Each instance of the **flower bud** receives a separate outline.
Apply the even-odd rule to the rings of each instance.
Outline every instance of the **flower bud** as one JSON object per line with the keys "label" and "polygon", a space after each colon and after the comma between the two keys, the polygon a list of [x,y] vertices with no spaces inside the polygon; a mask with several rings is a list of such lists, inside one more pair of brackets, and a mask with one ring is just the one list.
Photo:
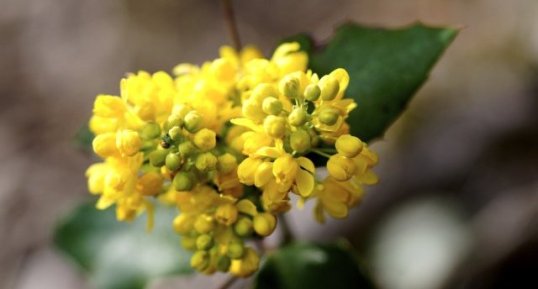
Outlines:
{"label": "flower bud", "polygon": [[222,255],[217,258],[216,265],[217,270],[221,272],[228,272],[229,269],[231,264],[231,260],[229,257]]}
{"label": "flower bud", "polygon": [[279,138],[283,137],[286,131],[286,123],[285,118],[271,115],[267,117],[266,117],[264,121],[264,128],[266,133],[270,136],[275,138]]}
{"label": "flower bud", "polygon": [[296,126],[302,126],[307,120],[307,113],[304,108],[296,107],[290,114],[288,117],[288,120],[291,125]]}
{"label": "flower bud", "polygon": [[196,238],[188,236],[182,236],[181,239],[181,243],[182,247],[188,250],[196,250]]}
{"label": "flower bud", "polygon": [[237,219],[238,215],[238,211],[234,204],[224,204],[219,206],[218,206],[215,212],[215,218],[218,222],[227,226],[228,226],[234,223]]}
{"label": "flower bud", "polygon": [[321,93],[321,91],[318,85],[314,84],[311,84],[306,87],[304,95],[305,95],[305,99],[309,100],[310,101],[314,101],[318,100]]}
{"label": "flower bud", "polygon": [[254,250],[250,248],[246,248],[242,258],[239,260],[233,260],[229,270],[230,273],[236,276],[243,277],[247,277],[251,275],[259,269],[260,258]]}
{"label": "flower bud", "polygon": [[218,157],[218,169],[221,173],[225,174],[229,173],[235,169],[236,169],[238,165],[236,157],[229,153],[224,154]]}
{"label": "flower bud", "polygon": [[276,226],[276,220],[275,216],[269,213],[260,213],[254,217],[253,223],[254,225],[254,229],[256,233],[264,237],[269,235],[275,230]]}
{"label": "flower bud", "polygon": [[333,108],[324,108],[320,113],[318,117],[319,117],[319,121],[324,124],[327,125],[331,126],[337,123],[339,116],[339,111]]}
{"label": "flower bud", "polygon": [[274,85],[272,84],[267,83],[264,83],[257,85],[252,91],[251,97],[249,98],[258,103],[262,103],[262,101],[266,98],[271,97],[275,97],[278,95],[278,91]]}
{"label": "flower bud", "polygon": [[175,153],[170,153],[166,156],[165,163],[166,167],[171,171],[175,171],[180,168],[180,167],[182,163],[181,159],[179,155]]}
{"label": "flower bud", "polygon": [[149,156],[150,163],[152,166],[159,167],[163,166],[165,163],[165,159],[168,154],[169,150],[159,149],[150,153]]}
{"label": "flower bud", "polygon": [[173,223],[173,227],[175,231],[179,233],[184,234],[188,232],[192,229],[192,223],[187,216],[183,214],[180,214],[174,218]]}
{"label": "flower bud", "polygon": [[161,132],[161,129],[158,123],[153,122],[146,124],[142,129],[141,133],[141,137],[146,140],[154,139],[160,136]]}
{"label": "flower bud", "polygon": [[193,153],[195,150],[195,148],[193,144],[189,141],[185,141],[178,146],[178,151],[180,154],[180,155],[184,157],[189,155]]}
{"label": "flower bud", "polygon": [[329,173],[332,177],[338,181],[347,181],[352,177],[356,170],[356,166],[352,160],[341,155],[334,155],[329,158],[327,165],[327,169]]}
{"label": "flower bud", "polygon": [[176,191],[187,191],[191,190],[193,186],[193,182],[192,180],[193,176],[190,173],[181,171],[175,175],[172,183]]}
{"label": "flower bud", "polygon": [[238,236],[242,237],[246,237],[251,235],[253,231],[253,223],[251,219],[247,217],[240,217],[234,226],[234,230]]}
{"label": "flower bud", "polygon": [[196,270],[201,271],[205,270],[209,265],[210,261],[210,257],[207,251],[196,251],[191,258],[190,265],[191,263],[191,267],[195,268]]}
{"label": "flower bud", "polygon": [[265,114],[260,104],[260,103],[253,99],[249,99],[245,101],[244,100],[242,107],[242,114],[246,117],[257,122],[259,122],[263,120],[265,116]]}
{"label": "flower bud", "polygon": [[280,92],[290,99],[295,99],[299,97],[300,95],[300,80],[295,76],[291,75],[287,75],[280,81],[279,86]]}
{"label": "flower bud", "polygon": [[335,146],[339,154],[341,154],[345,156],[345,157],[352,158],[356,157],[361,152],[363,148],[363,144],[361,140],[359,138],[346,134],[348,135],[343,135],[339,137],[336,141]]}
{"label": "flower bud", "polygon": [[168,132],[168,134],[172,140],[173,141],[175,142],[180,140],[181,138],[181,128],[179,126],[175,126],[171,128],[170,128]]}
{"label": "flower bud", "polygon": [[198,250],[207,250],[214,246],[212,245],[214,244],[213,239],[210,235],[206,234],[201,234],[203,235],[199,235],[196,240],[196,246]]}
{"label": "flower bud", "polygon": [[160,173],[154,172],[148,172],[140,177],[137,184],[137,188],[142,194],[147,196],[151,196],[159,194],[163,187],[162,188],[163,182],[163,178]]}
{"label": "flower bud", "polygon": [[199,130],[194,136],[194,144],[200,149],[204,151],[206,151],[214,148],[216,144],[216,133],[212,130],[206,128]]}
{"label": "flower bud", "polygon": [[184,120],[184,125],[186,130],[192,133],[194,133],[199,130],[201,125],[202,125],[202,117],[197,111],[193,110],[192,110],[185,115]]}
{"label": "flower bud", "polygon": [[330,101],[334,99],[337,95],[339,91],[340,87],[339,86],[339,82],[334,78],[330,76],[324,76],[320,81],[319,83],[321,91],[320,95],[322,100],[326,101]]}
{"label": "flower bud", "polygon": [[310,135],[305,130],[299,129],[297,131],[293,132],[290,136],[290,145],[292,149],[298,153],[303,153],[310,149],[311,147]]}
{"label": "flower bud", "polygon": [[217,159],[212,153],[208,152],[207,153],[203,153],[199,155],[196,159],[195,164],[196,168],[201,171],[208,171],[216,169]]}
{"label": "flower bud", "polygon": [[208,233],[214,229],[215,225],[212,217],[204,214],[205,215],[199,215],[196,220],[194,224],[194,227],[197,232],[201,234],[204,234]]}
{"label": "flower bud", "polygon": [[238,259],[242,257],[244,253],[245,249],[244,246],[241,241],[233,241],[229,243],[227,251],[227,255],[232,259]]}
{"label": "flower bud", "polygon": [[116,137],[114,133],[103,133],[105,134],[100,134],[95,137],[92,142],[92,146],[95,153],[100,156],[104,158],[111,156],[117,153],[116,142]]}
{"label": "flower bud", "polygon": [[184,121],[183,120],[184,114],[183,116],[179,114],[173,114],[169,116],[165,125],[166,130],[167,129],[170,129],[174,127],[178,127],[182,126]]}
{"label": "flower bud", "polygon": [[132,156],[137,153],[138,153],[142,145],[142,142],[137,132],[132,130],[122,130],[117,132],[116,137],[116,146],[121,154],[125,156]]}
{"label": "flower bud", "polygon": [[262,109],[266,114],[271,115],[279,115],[282,110],[282,102],[277,99],[278,98],[272,97],[268,97],[263,100],[262,107]]}

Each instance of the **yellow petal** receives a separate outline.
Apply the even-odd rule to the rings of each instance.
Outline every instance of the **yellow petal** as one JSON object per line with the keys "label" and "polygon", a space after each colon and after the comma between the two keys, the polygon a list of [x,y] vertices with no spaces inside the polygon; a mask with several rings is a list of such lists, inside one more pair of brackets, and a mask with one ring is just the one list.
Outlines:
{"label": "yellow petal", "polygon": [[297,161],[301,167],[310,172],[313,174],[315,173],[315,167],[313,163],[310,159],[304,157],[300,157],[296,159],[298,160]]}
{"label": "yellow petal", "polygon": [[255,154],[261,156],[273,158],[277,158],[282,155],[282,152],[278,149],[274,147],[263,147],[259,149],[258,149]]}
{"label": "yellow petal", "polygon": [[300,169],[297,174],[296,180],[297,188],[299,194],[304,197],[308,197],[312,192],[314,188],[315,182],[314,176],[310,173],[304,170]]}
{"label": "yellow petal", "polygon": [[230,120],[232,124],[234,124],[240,126],[246,127],[254,131],[261,132],[263,132],[263,127],[260,126],[255,123],[250,119],[246,118],[235,118]]}
{"label": "yellow petal", "polygon": [[256,207],[253,202],[247,199],[243,199],[236,204],[236,206],[239,212],[252,216],[256,215],[257,213]]}

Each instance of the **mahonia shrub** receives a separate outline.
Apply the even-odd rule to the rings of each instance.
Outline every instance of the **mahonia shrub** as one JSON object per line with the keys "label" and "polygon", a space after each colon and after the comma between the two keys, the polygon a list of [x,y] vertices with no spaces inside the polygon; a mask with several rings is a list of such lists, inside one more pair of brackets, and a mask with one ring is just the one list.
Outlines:
{"label": "mahonia shrub", "polygon": [[[120,81],[121,96],[99,95],[95,100],[89,127],[94,134],[93,151],[104,160],[90,166],[87,171],[89,191],[99,196],[96,207],[104,210],[114,205],[118,221],[131,221],[143,213],[147,214],[148,228],[152,227],[154,206],[161,205],[177,206],[178,214],[171,225],[182,237],[182,246],[193,251],[191,266],[201,272],[209,274],[219,271],[245,278],[258,270],[260,260],[258,253],[244,241],[269,236],[276,230],[278,215],[291,210],[290,193],[297,196],[299,208],[306,200],[315,199],[314,217],[322,223],[327,215],[337,218],[346,218],[349,209],[362,200],[363,186],[377,183],[377,176],[370,170],[378,161],[377,155],[358,138],[349,134],[348,114],[357,106],[353,99],[344,97],[350,79],[345,69],[337,69],[321,77],[307,69],[308,55],[301,51],[298,43],[284,43],[278,47],[271,58],[266,60],[256,48],[248,47],[239,52],[229,47],[221,47],[219,58],[201,65],[181,64],[173,68],[173,76],[164,72],[131,74]],[[327,174],[317,174],[311,155],[326,157]]]}

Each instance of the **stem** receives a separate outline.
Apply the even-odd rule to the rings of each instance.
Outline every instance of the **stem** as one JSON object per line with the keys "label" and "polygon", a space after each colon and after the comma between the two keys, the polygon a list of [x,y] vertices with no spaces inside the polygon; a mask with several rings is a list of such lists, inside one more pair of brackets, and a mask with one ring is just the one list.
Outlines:
{"label": "stem", "polygon": [[288,244],[294,240],[294,237],[285,214],[282,214],[280,217],[280,226],[282,231],[283,237],[283,239],[281,245],[285,245]]}
{"label": "stem", "polygon": [[228,28],[229,35],[234,46],[237,51],[241,50],[242,47],[237,27],[237,25],[234,14],[233,6],[231,2],[231,0],[221,0],[223,7],[223,11],[226,24]]}
{"label": "stem", "polygon": [[219,289],[227,289],[231,287],[238,279],[237,277],[230,277],[230,278],[226,280],[226,282],[221,285],[221,286],[217,288]]}
{"label": "stem", "polygon": [[311,151],[319,155],[324,157],[329,158],[331,157],[331,155],[322,151],[318,149],[312,149]]}

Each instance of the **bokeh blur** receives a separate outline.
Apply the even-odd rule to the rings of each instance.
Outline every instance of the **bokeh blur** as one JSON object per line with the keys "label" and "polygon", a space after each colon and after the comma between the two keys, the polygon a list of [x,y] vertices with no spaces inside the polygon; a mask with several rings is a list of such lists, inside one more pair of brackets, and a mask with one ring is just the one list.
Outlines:
{"label": "bokeh blur", "polygon": [[[333,240],[345,235],[359,248],[379,286],[388,289],[469,288],[538,288],[535,276],[538,266],[538,0],[300,0],[233,0],[242,41],[255,44],[268,54],[280,39],[299,32],[309,32],[321,44],[339,24],[350,21],[379,26],[399,27],[416,21],[462,28],[461,32],[403,115],[373,147],[382,158],[377,170],[382,183],[370,189],[364,201],[347,220],[318,225],[313,221],[309,210],[293,213],[290,222],[298,239]],[[52,247],[52,229],[59,218],[87,197],[84,170],[93,160],[91,155],[76,146],[72,138],[90,116],[93,99],[97,93],[117,93],[119,79],[127,72],[143,69],[148,71],[169,70],[179,62],[199,63],[217,56],[219,46],[229,42],[218,0],[0,0],[0,288],[45,289],[90,288],[81,273]],[[191,277],[186,281],[172,278],[151,284],[154,288],[217,288],[218,279]]]}

